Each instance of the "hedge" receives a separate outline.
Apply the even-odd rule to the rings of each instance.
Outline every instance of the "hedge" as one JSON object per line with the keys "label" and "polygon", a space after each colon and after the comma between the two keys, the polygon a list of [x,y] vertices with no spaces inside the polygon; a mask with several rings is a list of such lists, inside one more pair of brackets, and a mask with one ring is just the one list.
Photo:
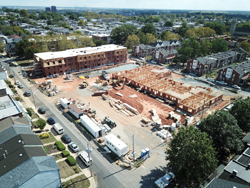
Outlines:
{"label": "hedge", "polygon": [[50,134],[48,133],[42,133],[44,134],[40,134],[39,137],[41,139],[49,138],[50,136]]}
{"label": "hedge", "polygon": [[55,144],[57,146],[58,150],[60,150],[61,151],[66,149],[66,148],[62,142],[60,141],[56,141]]}
{"label": "hedge", "polygon": [[73,156],[68,156],[67,159],[70,165],[71,166],[77,165],[76,164],[77,162]]}
{"label": "hedge", "polygon": [[63,150],[62,152],[62,156],[65,157],[69,156],[70,155],[69,151]]}

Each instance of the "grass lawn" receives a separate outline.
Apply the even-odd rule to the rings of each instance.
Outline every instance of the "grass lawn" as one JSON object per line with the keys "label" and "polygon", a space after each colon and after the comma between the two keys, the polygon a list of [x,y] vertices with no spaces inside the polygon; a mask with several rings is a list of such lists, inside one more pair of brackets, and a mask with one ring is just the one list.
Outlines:
{"label": "grass lawn", "polygon": [[88,179],[85,175],[81,175],[64,183],[62,185],[63,188],[88,188],[90,185],[90,183]]}
{"label": "grass lawn", "polygon": [[75,166],[71,166],[65,161],[67,160],[63,161],[62,161],[58,163],[58,165],[60,168],[60,177],[62,178],[66,178],[75,174],[76,174],[76,171],[81,172],[80,168],[76,165]]}
{"label": "grass lawn", "polygon": [[63,158],[62,153],[58,154],[52,156],[54,157],[56,161]]}
{"label": "grass lawn", "polygon": [[207,73],[206,76],[209,78],[213,78],[214,80],[217,76],[217,70],[213,70],[211,73]]}
{"label": "grass lawn", "polygon": [[49,132],[50,136],[49,138],[42,139],[40,140],[44,143],[43,144],[51,143],[52,141],[54,143],[56,141],[57,141],[55,137],[50,133]]}
{"label": "grass lawn", "polygon": [[47,154],[56,153],[54,152],[59,152],[59,151],[56,146],[55,144],[49,144],[51,145],[43,146]]}
{"label": "grass lawn", "polygon": [[39,117],[32,108],[26,108],[27,111],[30,110],[32,114],[31,117],[31,119],[39,118]]}

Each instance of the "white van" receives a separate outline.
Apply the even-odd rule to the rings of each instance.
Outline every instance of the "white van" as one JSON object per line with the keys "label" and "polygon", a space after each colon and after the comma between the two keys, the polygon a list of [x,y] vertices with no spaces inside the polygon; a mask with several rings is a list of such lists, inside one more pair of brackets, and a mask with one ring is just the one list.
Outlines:
{"label": "white van", "polygon": [[86,151],[82,151],[78,153],[79,158],[86,164],[84,165],[91,166],[93,163],[93,161],[91,157],[89,157],[87,152]]}
{"label": "white van", "polygon": [[64,133],[64,129],[62,127],[59,123],[57,123],[53,124],[53,126],[54,128],[58,134],[63,134]]}

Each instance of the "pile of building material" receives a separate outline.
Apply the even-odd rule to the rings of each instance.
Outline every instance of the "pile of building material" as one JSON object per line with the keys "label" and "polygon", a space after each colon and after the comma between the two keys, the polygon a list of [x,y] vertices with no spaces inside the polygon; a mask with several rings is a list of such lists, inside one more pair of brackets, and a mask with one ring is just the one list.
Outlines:
{"label": "pile of building material", "polygon": [[124,107],[132,112],[137,115],[140,113],[137,111],[137,110],[126,103],[123,103]]}
{"label": "pile of building material", "polygon": [[131,116],[139,114],[139,113],[136,109],[125,103],[123,103],[119,100],[114,100],[113,99],[109,100],[109,102],[110,106],[115,108],[116,109],[120,112],[121,112],[125,115],[127,116]]}
{"label": "pile of building material", "polygon": [[163,139],[166,140],[171,140],[173,138],[171,133],[168,131],[163,129],[163,130],[157,132],[156,135],[157,135]]}
{"label": "pile of building material", "polygon": [[161,124],[161,120],[155,109],[153,109],[151,110],[152,116],[151,116],[153,121],[158,123]]}

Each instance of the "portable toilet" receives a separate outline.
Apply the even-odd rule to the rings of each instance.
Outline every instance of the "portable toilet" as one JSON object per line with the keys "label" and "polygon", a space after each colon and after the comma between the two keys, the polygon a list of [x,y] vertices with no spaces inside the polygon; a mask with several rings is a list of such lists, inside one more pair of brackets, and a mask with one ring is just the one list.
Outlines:
{"label": "portable toilet", "polygon": [[171,127],[171,131],[175,131],[176,127],[176,123],[172,123]]}
{"label": "portable toilet", "polygon": [[150,155],[150,149],[149,148],[145,148],[146,154]]}
{"label": "portable toilet", "polygon": [[141,151],[141,157],[145,156],[146,154],[146,152],[143,148]]}
{"label": "portable toilet", "polygon": [[180,127],[181,125],[181,121],[177,121],[176,124],[177,127]]}

